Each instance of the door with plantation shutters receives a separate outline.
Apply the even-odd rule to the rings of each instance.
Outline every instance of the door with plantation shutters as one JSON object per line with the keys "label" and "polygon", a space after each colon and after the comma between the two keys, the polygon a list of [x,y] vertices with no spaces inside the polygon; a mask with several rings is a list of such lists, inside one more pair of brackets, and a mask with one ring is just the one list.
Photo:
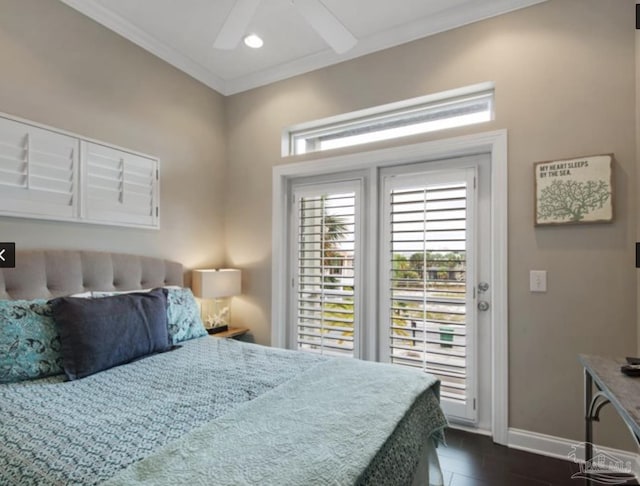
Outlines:
{"label": "door with plantation shutters", "polygon": [[491,343],[492,336],[491,283],[491,212],[490,155],[477,155],[382,167],[374,172],[354,171],[294,179],[287,193],[288,208],[287,223],[283,244],[287,247],[286,316],[282,343],[288,348],[317,353],[380,361],[421,370],[440,378],[442,407],[451,421],[485,428],[490,427],[492,406]]}
{"label": "door with plantation shutters", "polygon": [[383,180],[383,219],[384,237],[381,260],[383,296],[381,354],[393,364],[421,369],[441,379],[441,395],[444,412],[449,416],[472,422],[476,420],[477,357],[476,352],[477,314],[474,296],[477,254],[476,221],[476,168],[451,169],[385,176]]}
{"label": "door with plantation shutters", "polygon": [[359,356],[360,275],[360,216],[359,211],[360,183],[356,181],[341,182],[298,187],[293,190],[292,230],[290,234],[292,250],[290,314],[293,318],[289,327],[289,343],[292,348],[320,354],[355,357]]}
{"label": "door with plantation shutters", "polygon": [[3,214],[27,217],[37,217],[66,220],[77,217],[78,206],[77,195],[78,173],[78,139],[12,120],[0,117],[0,207]]}
{"label": "door with plantation shutters", "polygon": [[92,222],[126,224],[140,226],[157,227],[158,215],[158,160],[92,142],[82,142],[83,176],[86,188],[83,194],[83,219]]}

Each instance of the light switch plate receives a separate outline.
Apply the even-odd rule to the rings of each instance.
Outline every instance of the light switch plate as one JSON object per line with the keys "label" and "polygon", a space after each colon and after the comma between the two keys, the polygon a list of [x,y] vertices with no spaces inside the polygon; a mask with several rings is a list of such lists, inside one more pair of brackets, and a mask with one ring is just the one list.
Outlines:
{"label": "light switch plate", "polygon": [[544,270],[530,270],[530,292],[547,292],[547,272]]}

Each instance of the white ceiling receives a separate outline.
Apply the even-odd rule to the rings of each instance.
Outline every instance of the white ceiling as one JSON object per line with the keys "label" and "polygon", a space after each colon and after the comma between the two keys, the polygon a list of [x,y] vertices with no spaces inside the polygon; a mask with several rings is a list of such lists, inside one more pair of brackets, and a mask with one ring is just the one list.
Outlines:
{"label": "white ceiling", "polygon": [[224,95],[230,95],[440,32],[542,2],[547,0],[322,0],[322,2],[358,40],[355,47],[342,55],[336,54],[309,25],[292,5],[292,0],[262,0],[246,31],[258,33],[265,41],[264,47],[258,50],[250,49],[241,43],[232,51],[213,49],[214,41],[236,0],[60,0],[65,3],[149,51]]}

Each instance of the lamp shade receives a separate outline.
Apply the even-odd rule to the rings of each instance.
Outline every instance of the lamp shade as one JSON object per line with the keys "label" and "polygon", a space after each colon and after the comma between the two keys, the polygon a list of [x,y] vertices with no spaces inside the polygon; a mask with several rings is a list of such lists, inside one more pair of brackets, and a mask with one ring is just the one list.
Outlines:
{"label": "lamp shade", "polygon": [[237,269],[221,269],[217,270],[211,269],[198,269],[193,271],[192,280],[193,293],[197,297],[207,299],[214,299],[234,296],[241,294],[241,271]]}

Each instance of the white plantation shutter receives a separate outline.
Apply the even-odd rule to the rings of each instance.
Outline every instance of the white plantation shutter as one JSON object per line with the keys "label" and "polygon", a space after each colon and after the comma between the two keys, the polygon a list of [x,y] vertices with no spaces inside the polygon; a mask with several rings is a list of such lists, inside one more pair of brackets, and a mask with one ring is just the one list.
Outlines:
{"label": "white plantation shutter", "polygon": [[389,250],[387,257],[389,300],[388,324],[390,361],[395,364],[420,368],[441,378],[441,396],[465,408],[474,392],[473,365],[474,310],[472,297],[474,248],[473,243],[473,170],[462,170],[426,176],[402,176],[390,178],[387,182],[386,205]]}
{"label": "white plantation shutter", "polygon": [[0,114],[0,215],[154,228],[159,227],[159,163],[158,159],[89,140],[52,128]]}
{"label": "white plantation shutter", "polygon": [[83,142],[84,178],[85,182],[83,218],[89,221],[112,223],[120,223],[145,226],[155,226],[157,222],[157,202],[158,160],[90,142]]}
{"label": "white plantation shutter", "polygon": [[295,249],[292,266],[295,270],[293,299],[292,300],[294,320],[292,341],[297,349],[331,355],[356,356],[358,352],[357,338],[359,330],[358,320],[359,312],[359,242],[358,185],[353,183],[327,184],[294,192],[295,202],[294,228],[295,232]]}
{"label": "white plantation shutter", "polygon": [[58,219],[72,219],[77,217],[78,149],[78,140],[72,137],[12,120],[0,117],[0,211],[5,214]]}

